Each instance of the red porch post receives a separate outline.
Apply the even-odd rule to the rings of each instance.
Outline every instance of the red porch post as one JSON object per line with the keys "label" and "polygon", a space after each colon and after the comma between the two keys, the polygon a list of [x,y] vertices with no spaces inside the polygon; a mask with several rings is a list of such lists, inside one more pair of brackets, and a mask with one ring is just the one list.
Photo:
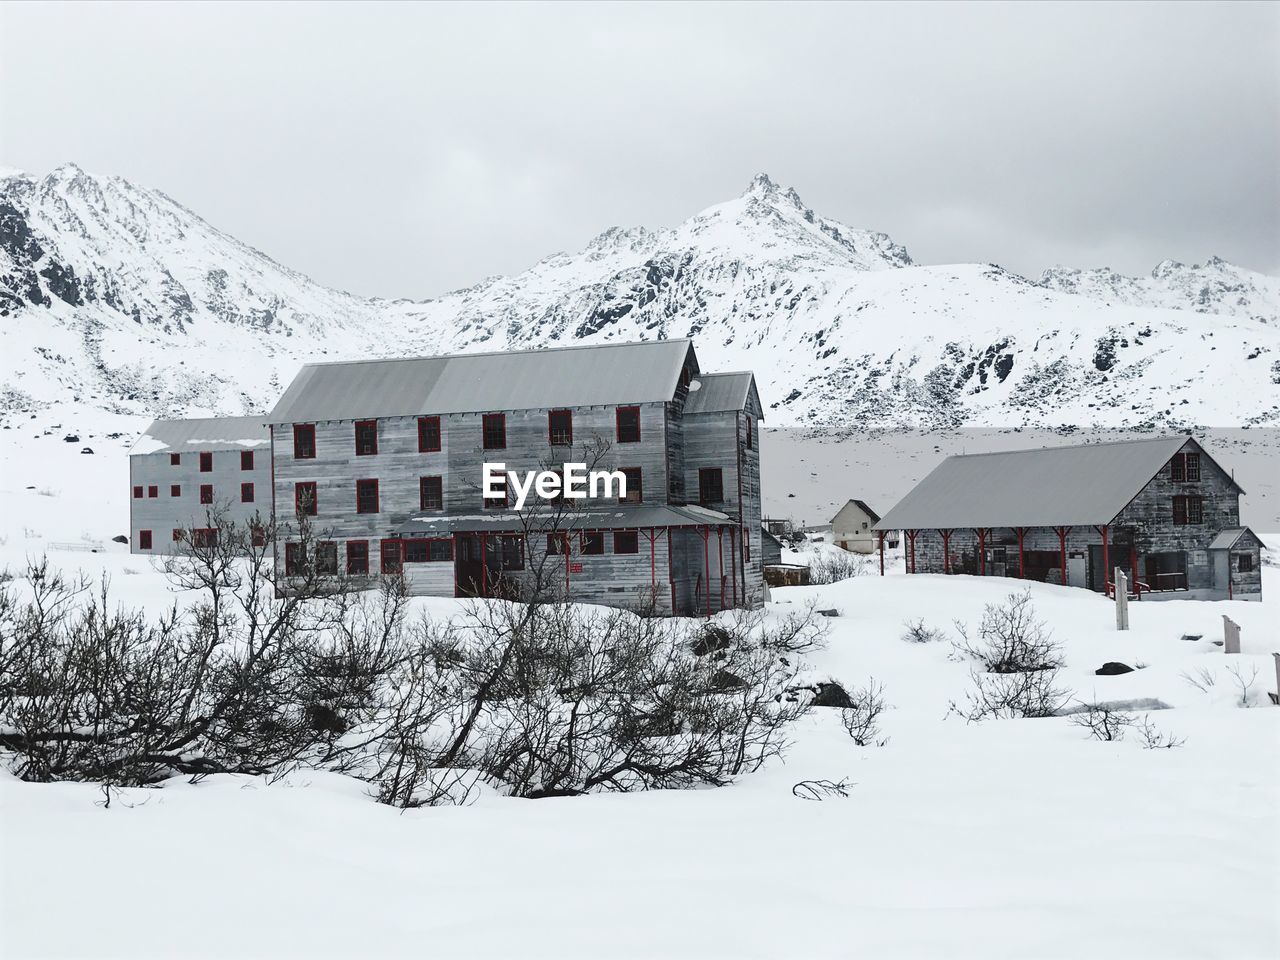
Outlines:
{"label": "red porch post", "polygon": [[986,576],[985,558],[985,547],[987,530],[984,528],[974,528],[978,538],[979,570],[979,576]]}
{"label": "red porch post", "polygon": [[1018,527],[1013,529],[1017,537],[1018,547],[1019,579],[1025,579],[1025,567],[1024,544],[1026,528]]}
{"label": "red porch post", "polygon": [[709,572],[709,534],[710,528],[703,526],[700,531],[704,545],[704,575],[705,611],[708,618],[711,614]]}
{"label": "red porch post", "polygon": [[735,528],[730,527],[729,532],[731,559],[730,570],[731,568],[732,590],[733,602],[736,607],[739,603],[736,573],[738,565],[741,560],[736,544]]}
{"label": "red porch post", "polygon": [[1112,573],[1110,565],[1109,550],[1109,525],[1103,525],[1096,528],[1100,534],[1102,541],[1102,564],[1103,570],[1104,592],[1106,592],[1106,585],[1111,579]]}
{"label": "red porch post", "polygon": [[916,560],[915,545],[919,530],[907,530],[905,533],[908,541],[907,566],[908,572],[912,574],[916,574]]}
{"label": "red porch post", "polygon": [[1132,544],[1130,551],[1130,559],[1132,579],[1135,591],[1135,598],[1141,600],[1141,588],[1138,567],[1138,558],[1136,548],[1136,544]]}
{"label": "red porch post", "polygon": [[884,551],[886,531],[877,531],[879,558],[880,574],[883,578],[885,574],[885,562]]}
{"label": "red porch post", "polygon": [[1066,542],[1070,527],[1065,526],[1054,528],[1058,536],[1060,543],[1060,581],[1063,586],[1068,585],[1067,566]]}
{"label": "red porch post", "polygon": [[481,596],[488,597],[487,576],[487,535],[482,533],[480,537],[481,571]]}
{"label": "red porch post", "polygon": [[723,547],[723,537],[724,527],[717,527],[717,539],[720,574],[720,598],[721,610],[725,609],[725,585]]}
{"label": "red porch post", "polygon": [[952,530],[945,529],[941,531],[944,556],[944,574],[951,574],[949,545]]}

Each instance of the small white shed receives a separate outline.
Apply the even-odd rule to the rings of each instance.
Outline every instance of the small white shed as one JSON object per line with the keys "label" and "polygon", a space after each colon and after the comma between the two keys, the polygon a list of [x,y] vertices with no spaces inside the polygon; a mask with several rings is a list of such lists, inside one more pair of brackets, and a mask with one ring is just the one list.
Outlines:
{"label": "small white shed", "polygon": [[[876,549],[876,541],[872,528],[880,519],[879,515],[863,501],[858,499],[850,499],[832,519],[833,537],[834,544],[848,551],[869,554]],[[889,534],[889,546],[896,546],[896,534]]]}

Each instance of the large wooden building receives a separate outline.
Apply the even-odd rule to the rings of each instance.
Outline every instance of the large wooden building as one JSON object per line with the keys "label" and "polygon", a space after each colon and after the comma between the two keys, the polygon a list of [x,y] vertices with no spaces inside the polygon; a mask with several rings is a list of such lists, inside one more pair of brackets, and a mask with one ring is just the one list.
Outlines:
{"label": "large wooden building", "polygon": [[1124,571],[1137,595],[1155,598],[1261,599],[1260,539],[1240,523],[1240,485],[1193,437],[1171,437],[948,457],[873,527],[879,541],[881,573],[884,569],[883,542],[889,531],[904,531],[906,572],[1019,577],[1109,592],[1116,567]]}
{"label": "large wooden building", "polygon": [[[751,373],[703,373],[690,340],[664,341],[424,358],[314,364],[305,366],[266,419],[270,425],[275,515],[280,526],[276,568],[287,575],[303,561],[295,516],[300,510],[320,540],[314,563],[357,578],[401,571],[414,594],[449,596],[504,596],[528,586],[538,571],[540,590],[553,581],[558,595],[581,601],[627,606],[651,602],[661,614],[703,614],[762,602],[759,424],[764,414]],[[587,500],[578,509],[540,501],[517,511],[511,491],[504,499],[483,497],[482,468],[487,461],[514,471],[557,469],[572,461],[623,473],[628,480],[625,499]]]}

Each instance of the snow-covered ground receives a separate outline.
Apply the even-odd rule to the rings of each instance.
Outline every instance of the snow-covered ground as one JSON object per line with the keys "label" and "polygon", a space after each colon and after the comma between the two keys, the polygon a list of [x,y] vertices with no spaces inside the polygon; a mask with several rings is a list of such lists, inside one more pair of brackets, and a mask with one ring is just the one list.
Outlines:
{"label": "snow-covered ground", "polygon": [[[768,615],[781,616],[810,602],[837,610],[825,650],[810,657],[814,671],[858,687],[873,677],[886,688],[885,747],[859,749],[844,733],[835,710],[817,709],[799,723],[787,760],[724,789],[527,801],[484,795],[474,806],[398,812],[370,801],[360,783],[329,775],[296,776],[282,783],[230,776],[123,792],[107,811],[92,785],[30,785],[0,774],[0,952],[5,956],[200,956],[777,957],[781,956],[1000,957],[1275,957],[1280,945],[1280,712],[1265,695],[1276,684],[1271,652],[1280,649],[1280,567],[1264,569],[1264,603],[1146,602],[1131,605],[1132,631],[1117,634],[1109,602],[1083,591],[1033,583],[1034,607],[1065,647],[1064,683],[1082,700],[1158,700],[1150,721],[1187,742],[1173,750],[1145,750],[1134,736],[1113,744],[1091,740],[1067,718],[967,723],[947,710],[970,687],[969,670],[945,641],[915,645],[900,639],[909,617],[948,631],[955,618],[976,625],[983,607],[1022,585],[1010,580],[902,576],[893,562],[890,577],[862,576],[833,586],[776,590]],[[172,599],[162,576],[108,538],[125,527],[124,438],[104,421],[76,443],[7,434],[0,448],[0,565],[12,568],[47,548],[58,565],[109,574],[121,603],[155,607]],[[795,782],[815,778],[849,782],[848,797],[817,802],[792,795]],[[1228,658],[1220,646],[1224,613],[1242,625],[1244,654]],[[1142,668],[1126,675],[1099,677],[1093,671],[1111,659]],[[419,600],[421,608],[443,615],[457,610],[453,600]],[[1233,668],[1247,680],[1257,667],[1244,708]],[[102,541],[103,553],[67,548]]]}

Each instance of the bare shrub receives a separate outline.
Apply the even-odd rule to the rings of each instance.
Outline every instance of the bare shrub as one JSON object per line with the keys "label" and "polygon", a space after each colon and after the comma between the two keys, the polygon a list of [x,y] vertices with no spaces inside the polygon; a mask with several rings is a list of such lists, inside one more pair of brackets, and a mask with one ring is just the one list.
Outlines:
{"label": "bare shrub", "polygon": [[823,779],[801,781],[792,786],[792,794],[798,798],[816,801],[838,798],[848,798],[851,785],[846,778],[836,781]]}
{"label": "bare shrub", "polygon": [[1091,737],[1103,741],[1118,741],[1122,739],[1126,730],[1135,724],[1135,719],[1130,715],[1115,709],[1106,704],[1091,703],[1084,705],[1085,709],[1072,715],[1071,723],[1086,730]]}
{"label": "bare shrub", "polygon": [[1008,595],[1004,602],[986,605],[976,639],[971,639],[964,625],[957,622],[958,639],[953,642],[957,651],[962,657],[977,661],[987,672],[999,674],[1055,670],[1062,666],[1061,649],[1042,621],[1038,619],[1032,606],[1030,589]]}
{"label": "bare shrub", "polygon": [[1135,721],[1134,725],[1145,749],[1169,749],[1182,746],[1186,741],[1170,733],[1162,733],[1150,722],[1149,715],[1144,715],[1141,720]]}
{"label": "bare shrub", "polygon": [[1253,698],[1252,687],[1258,676],[1259,670],[1256,664],[1251,665],[1247,677],[1241,665],[1233,664],[1228,667],[1228,671],[1233,677],[1240,692],[1238,705],[1242,707],[1251,707]]}
{"label": "bare shrub", "polygon": [[1041,718],[1056,715],[1070,696],[1070,692],[1056,685],[1057,670],[1043,670],[1003,674],[986,674],[976,669],[971,671],[972,690],[967,693],[962,703],[952,702],[950,709],[972,723],[986,719]]}
{"label": "bare shrub", "polygon": [[927,626],[922,618],[904,621],[904,631],[902,638],[905,642],[916,643],[928,643],[938,641],[945,638],[944,632],[938,629]]}
{"label": "bare shrub", "polygon": [[828,585],[858,576],[865,572],[865,563],[858,555],[843,551],[824,551],[818,553],[809,564],[810,574],[810,583],[816,585]]}
{"label": "bare shrub", "polygon": [[1199,667],[1193,672],[1184,671],[1181,675],[1182,679],[1203,693],[1207,693],[1216,685],[1216,675],[1206,667]]}
{"label": "bare shrub", "polygon": [[884,685],[871,678],[866,687],[858,689],[849,694],[854,706],[842,710],[841,720],[845,730],[858,746],[883,746],[887,744],[887,739],[881,739],[878,719],[887,706],[884,697]]}

